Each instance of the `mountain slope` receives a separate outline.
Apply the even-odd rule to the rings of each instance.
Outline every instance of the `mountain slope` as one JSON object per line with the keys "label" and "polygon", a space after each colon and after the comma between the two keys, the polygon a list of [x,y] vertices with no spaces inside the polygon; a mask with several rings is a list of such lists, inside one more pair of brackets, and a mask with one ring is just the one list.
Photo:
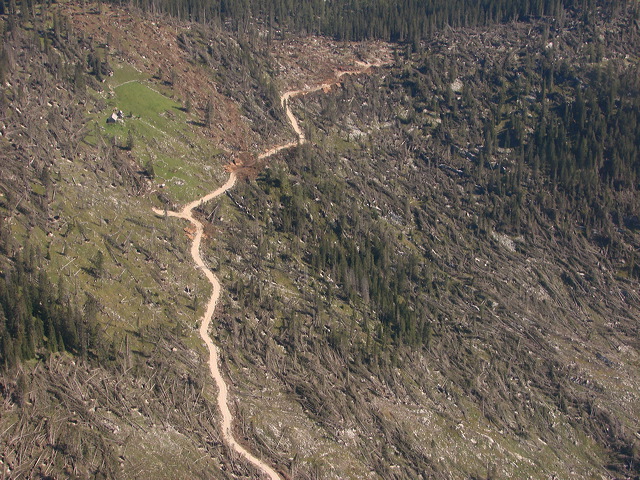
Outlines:
{"label": "mountain slope", "polygon": [[[638,214],[638,30],[633,3],[606,19],[568,9],[563,21],[533,18],[504,25],[443,31],[428,41],[397,48],[394,63],[289,102],[309,142],[264,161],[258,154],[295,138],[278,98],[283,90],[323,84],[338,71],[378,57],[384,44],[351,44],[310,37],[266,38],[152,16],[119,6],[63,3],[28,7],[4,18],[1,202],[2,300],[2,460],[7,476],[223,478],[258,475],[231,453],[219,434],[214,386],[205,367],[205,350],[196,332],[210,287],[188,256],[192,231],[150,209],[175,210],[224,184],[224,164],[243,179],[227,195],[197,209],[206,230],[202,256],[220,279],[224,290],[211,332],[222,351],[222,370],[230,386],[235,437],[287,478],[547,478],[552,475],[613,478],[638,476]],[[104,123],[114,110],[123,112],[123,121]]]}
{"label": "mountain slope", "polygon": [[[579,28],[551,31],[543,22],[442,35],[420,53],[405,57],[402,66],[350,81],[332,95],[319,94],[302,98],[296,110],[313,145],[294,150],[236,193],[222,214],[222,232],[212,251],[230,291],[219,334],[221,344],[229,346],[229,371],[244,400],[242,410],[254,427],[257,446],[279,444],[281,458],[296,472],[320,471],[320,477],[414,478],[418,475],[535,478],[571,473],[578,477],[633,475],[637,465],[637,276],[632,258],[637,250],[637,180],[587,193],[569,182],[589,172],[579,170],[554,178],[553,156],[535,152],[542,106],[555,115],[578,104],[577,88],[600,88],[592,81],[609,70],[621,79],[613,118],[621,118],[626,107],[637,114],[634,94],[637,62],[627,41],[637,37],[624,21],[607,27],[607,62],[594,63],[587,50],[572,49],[593,32]],[[580,140],[580,131],[568,132],[567,145]],[[316,432],[299,447],[297,442],[302,432]],[[258,398],[249,393],[276,380]],[[632,143],[639,137],[632,124],[627,133]],[[491,45],[499,45],[507,60],[497,57]],[[519,81],[528,82],[529,92],[517,92]],[[603,138],[607,156],[617,148]],[[243,384],[247,369],[256,373]],[[523,135],[520,145],[508,138]],[[553,91],[544,76],[552,75]]]}

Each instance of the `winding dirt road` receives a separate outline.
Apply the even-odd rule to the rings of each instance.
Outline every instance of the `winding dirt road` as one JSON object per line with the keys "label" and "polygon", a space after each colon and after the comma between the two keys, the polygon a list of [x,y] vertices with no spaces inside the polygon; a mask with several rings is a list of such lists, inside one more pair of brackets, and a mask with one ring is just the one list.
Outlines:
{"label": "winding dirt road", "polygon": [[[187,220],[195,226],[195,234],[191,248],[191,255],[197,267],[201,269],[212,285],[212,293],[201,321],[199,332],[209,351],[209,369],[218,389],[217,401],[222,417],[221,427],[223,439],[229,446],[271,480],[282,480],[281,476],[270,466],[255,456],[244,447],[238,443],[233,434],[232,427],[233,417],[228,405],[228,387],[219,368],[219,349],[213,342],[208,333],[209,328],[221,291],[221,286],[216,276],[206,265],[200,254],[200,249],[203,233],[203,224],[193,216],[193,212],[196,207],[221,195],[234,186],[236,181],[236,175],[232,172],[225,184],[201,198],[185,205],[180,212],[168,211],[166,215]],[[298,136],[298,140],[274,147],[259,155],[258,159],[264,159],[284,150],[306,142],[305,136],[288,104],[290,99],[321,90],[328,91],[334,85],[341,83],[341,79],[344,75],[364,73],[374,66],[380,66],[384,63],[367,64],[359,62],[361,68],[354,70],[337,72],[333,81],[304,89],[285,92],[281,97],[281,102],[291,126]],[[154,208],[153,211],[158,215],[165,215],[162,210]]]}

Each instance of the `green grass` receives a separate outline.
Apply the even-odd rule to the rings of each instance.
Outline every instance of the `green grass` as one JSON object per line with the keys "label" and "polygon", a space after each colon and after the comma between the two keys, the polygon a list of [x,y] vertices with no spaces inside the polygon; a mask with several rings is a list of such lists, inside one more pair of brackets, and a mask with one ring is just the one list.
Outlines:
{"label": "green grass", "polygon": [[[136,117],[141,117],[157,127],[167,127],[170,120],[163,116],[167,111],[173,110],[180,113],[180,104],[161,94],[148,86],[143,84],[138,81],[135,81],[118,86],[115,89],[117,104],[116,106],[126,114],[131,114]],[[184,118],[184,114],[180,116]]]}
{"label": "green grass", "polygon": [[45,195],[45,190],[44,186],[41,185],[34,182],[31,185],[32,191],[37,194],[42,196]]}
{"label": "green grass", "polygon": [[[154,166],[156,184],[164,184],[169,197],[178,203],[185,203],[201,196],[219,184],[224,176],[221,166],[222,160],[218,159],[222,151],[216,148],[204,134],[197,117],[182,110],[181,105],[169,97],[173,92],[170,86],[154,84],[148,77],[129,65],[115,67],[114,74],[108,81],[113,90],[105,96],[106,106],[103,111],[92,115],[84,141],[91,146],[97,146],[100,137],[119,146],[125,146],[130,133],[134,140],[133,156],[141,168],[149,162]],[[106,120],[115,109],[124,112],[124,121],[107,125]]]}
{"label": "green grass", "polygon": [[[189,243],[182,230],[187,223],[179,220],[157,218],[151,210],[151,205],[161,206],[154,193],[144,196],[133,196],[124,189],[110,187],[111,177],[117,186],[121,179],[113,170],[109,157],[99,157],[94,160],[105,169],[94,170],[93,164],[60,162],[60,182],[65,185],[64,193],[57,196],[51,206],[53,214],[58,214],[66,223],[50,224],[51,236],[39,228],[20,232],[20,239],[30,235],[40,244],[47,245],[52,280],[64,277],[68,290],[75,292],[79,285],[85,285],[84,290],[100,298],[102,322],[109,333],[123,329],[132,333],[140,327],[162,323],[171,327],[178,323],[183,324],[188,346],[200,352],[202,344],[195,331],[212,287],[194,267],[188,251]],[[135,137],[131,157],[142,168],[148,160],[153,163],[156,176],[150,189],[164,192],[179,205],[197,198],[220,185],[226,176],[222,168],[221,153],[197,123],[198,118],[181,110],[179,104],[156,89],[156,85],[143,74],[127,65],[115,68],[114,76],[106,80],[113,90],[91,92],[95,98],[102,97],[102,109],[89,115],[84,142],[92,147],[115,140],[117,145],[124,146],[130,133]],[[99,249],[104,255],[104,273],[102,278],[93,278],[89,272],[90,261]],[[189,308],[191,300],[182,292],[186,284],[199,291],[200,304],[196,312]],[[123,110],[125,117],[123,122],[107,125],[106,120],[114,109]],[[171,252],[163,240],[173,228],[177,251]],[[35,181],[31,186],[37,194],[44,194],[43,187]],[[135,250],[139,246],[151,252],[153,260]],[[170,270],[161,271],[155,264],[157,260],[161,264],[170,266]],[[149,302],[141,301],[139,290],[146,292]],[[145,345],[140,344],[134,346],[144,352]],[[68,231],[66,221],[75,226]],[[184,260],[176,264],[176,256]],[[158,186],[164,183],[166,187],[160,190]]]}
{"label": "green grass", "polygon": [[116,87],[126,82],[137,80],[138,81],[142,81],[147,79],[147,76],[141,72],[137,70],[132,66],[128,65],[124,65],[114,70],[113,75],[109,80],[109,85]]}

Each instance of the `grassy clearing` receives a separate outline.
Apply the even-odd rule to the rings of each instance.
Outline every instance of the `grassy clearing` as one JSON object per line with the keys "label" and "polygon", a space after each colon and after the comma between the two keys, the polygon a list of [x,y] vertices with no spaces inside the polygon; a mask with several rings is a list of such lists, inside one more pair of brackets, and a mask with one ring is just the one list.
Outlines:
{"label": "grassy clearing", "polygon": [[[157,89],[166,90],[170,87],[151,84],[149,78],[129,65],[117,66],[109,82],[111,90],[106,96],[104,110],[91,116],[84,142],[96,147],[101,136],[105,141],[125,148],[131,138],[133,142],[133,155],[140,167],[150,164],[154,167],[156,184],[164,184],[168,196],[178,203],[185,203],[199,197],[219,184],[224,175],[221,165],[227,161],[222,158],[223,152],[212,144],[200,125],[198,118],[182,109],[181,105]],[[115,109],[124,113],[123,121],[107,125],[106,120]]]}
{"label": "grassy clearing", "polygon": [[[186,333],[195,328],[211,289],[206,281],[193,267],[188,251],[189,240],[183,230],[187,225],[179,220],[158,218],[151,210],[152,203],[160,205],[153,192],[161,183],[166,185],[161,191],[179,205],[197,198],[220,184],[225,175],[218,159],[221,152],[213,146],[197,125],[193,116],[181,110],[179,104],[155,90],[146,77],[131,66],[124,65],[116,68],[108,83],[113,89],[103,96],[103,109],[90,115],[85,143],[94,147],[102,144],[124,147],[129,136],[133,137],[132,159],[142,168],[149,162],[154,165],[155,175],[150,194],[136,197],[119,188],[108,187],[120,182],[108,156],[95,158],[95,163],[80,167],[78,162],[60,162],[59,181],[65,184],[64,195],[59,195],[51,206],[52,216],[57,215],[62,219],[49,226],[50,236],[38,228],[29,234],[46,247],[53,278],[63,277],[70,291],[77,291],[83,285],[84,290],[100,299],[103,322],[110,331],[124,330],[130,332],[161,322]],[[98,279],[91,272],[92,262],[100,250],[105,264]],[[107,125],[106,118],[116,109],[125,113],[123,122]],[[186,286],[198,293],[199,303],[194,310],[194,300],[183,292]],[[199,350],[202,343],[194,336],[187,340],[190,347]],[[34,190],[42,190],[41,185],[33,183]],[[76,205],[82,205],[83,209],[78,212]]]}
{"label": "grassy clearing", "polygon": [[[66,222],[52,226],[52,235],[48,238],[40,229],[34,229],[30,235],[40,244],[47,245],[50,271],[57,272],[71,293],[78,292],[79,288],[99,299],[101,321],[109,334],[116,332],[140,333],[144,327],[162,324],[188,335],[195,327],[196,321],[202,314],[201,307],[195,312],[191,309],[192,301],[184,292],[185,287],[198,291],[209,291],[206,281],[193,267],[188,254],[188,240],[182,229],[183,225],[173,219],[163,219],[153,214],[147,199],[128,197],[119,190],[100,187],[96,177],[88,173],[83,178],[67,184],[64,198],[60,197],[51,207]],[[99,250],[103,257],[103,267],[100,276],[92,275],[91,268]],[[132,336],[132,348],[143,351],[147,348],[142,337],[140,343]],[[198,351],[202,346],[195,339],[188,344]],[[69,205],[85,205],[80,213]],[[86,296],[79,294],[78,303],[83,304]]]}
{"label": "grassy clearing", "polygon": [[113,75],[109,80],[109,86],[116,87],[126,82],[135,81],[142,81],[147,79],[147,76],[133,67],[129,65],[123,65],[114,70]]}
{"label": "grassy clearing", "polygon": [[143,84],[138,81],[133,81],[120,85],[115,88],[117,103],[119,108],[127,114],[143,118],[159,128],[168,127],[169,120],[163,116],[167,111],[173,110],[180,112],[180,105],[169,98],[159,93],[148,86]]}

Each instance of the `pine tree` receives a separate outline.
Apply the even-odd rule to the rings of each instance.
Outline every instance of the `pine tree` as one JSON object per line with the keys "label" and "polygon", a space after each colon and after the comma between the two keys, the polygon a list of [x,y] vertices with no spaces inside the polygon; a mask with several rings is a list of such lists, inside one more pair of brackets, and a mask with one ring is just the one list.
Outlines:
{"label": "pine tree", "polygon": [[205,106],[204,113],[203,122],[206,127],[210,127],[212,123],[213,111],[213,104],[211,100],[212,99],[208,99],[206,104]]}

